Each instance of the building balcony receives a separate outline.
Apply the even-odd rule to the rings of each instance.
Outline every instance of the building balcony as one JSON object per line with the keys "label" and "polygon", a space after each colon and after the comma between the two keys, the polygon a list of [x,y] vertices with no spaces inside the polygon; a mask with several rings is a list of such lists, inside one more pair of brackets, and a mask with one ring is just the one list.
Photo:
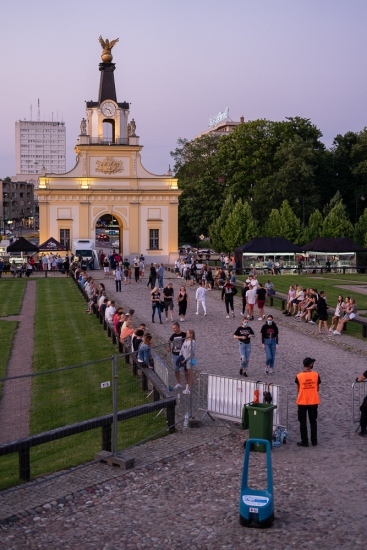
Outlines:
{"label": "building balcony", "polygon": [[92,145],[129,145],[129,138],[120,138],[113,140],[112,138],[94,137],[89,137],[89,144]]}

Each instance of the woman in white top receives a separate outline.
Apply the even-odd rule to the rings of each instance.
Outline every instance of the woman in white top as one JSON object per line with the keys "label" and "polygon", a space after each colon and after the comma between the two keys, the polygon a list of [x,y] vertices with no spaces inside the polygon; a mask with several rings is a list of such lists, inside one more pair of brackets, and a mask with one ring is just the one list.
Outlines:
{"label": "woman in white top", "polygon": [[333,315],[331,325],[328,332],[332,332],[337,329],[336,328],[341,316],[344,312],[345,308],[346,305],[344,301],[343,296],[339,295],[335,310],[334,317]]}
{"label": "woman in white top", "polygon": [[194,379],[193,367],[196,365],[196,360],[195,356],[196,346],[195,334],[194,330],[186,330],[186,338],[183,343],[179,354],[183,357],[186,364],[185,367],[185,371],[186,387],[182,394],[190,394],[190,390],[191,390]]}

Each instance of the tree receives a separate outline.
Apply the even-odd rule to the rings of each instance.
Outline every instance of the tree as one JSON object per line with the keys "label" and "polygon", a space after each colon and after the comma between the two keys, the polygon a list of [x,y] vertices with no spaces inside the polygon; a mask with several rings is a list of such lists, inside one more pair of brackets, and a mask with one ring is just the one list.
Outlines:
{"label": "tree", "polygon": [[237,247],[249,241],[258,234],[258,228],[257,223],[252,214],[251,207],[247,201],[243,202],[240,198],[235,205],[227,220],[227,222],[221,231],[221,235],[225,247],[224,249],[228,251],[232,251]]}
{"label": "tree", "polygon": [[302,238],[300,223],[300,220],[294,213],[287,200],[284,200],[279,210],[273,209],[270,214],[269,218],[265,225],[264,230],[265,236],[276,237],[284,237],[297,245]]}
{"label": "tree", "polygon": [[209,231],[209,235],[212,243],[213,248],[217,251],[225,251],[226,249],[225,243],[222,236],[222,231],[226,224],[230,215],[234,208],[234,203],[232,195],[229,195],[226,199],[222,207],[220,214],[210,227]]}
{"label": "tree", "polygon": [[179,201],[179,242],[196,240],[199,234],[208,235],[209,227],[220,213],[226,190],[219,180],[219,171],[215,160],[219,139],[217,135],[209,134],[192,141],[178,139],[178,147],[170,153],[175,162],[174,167],[175,175],[178,179],[179,188],[183,191]]}
{"label": "tree", "polygon": [[337,204],[341,201],[343,201],[342,195],[341,194],[339,190],[335,192],[335,195],[330,199],[329,203],[325,204],[323,210],[324,217],[326,217]]}
{"label": "tree", "polygon": [[312,241],[317,238],[322,234],[323,222],[324,219],[320,211],[317,208],[311,215],[309,219],[308,224],[304,230],[304,243],[300,244],[306,244]]}
{"label": "tree", "polygon": [[322,232],[322,236],[327,237],[333,238],[342,237],[352,237],[353,233],[353,227],[347,216],[346,208],[341,199],[331,210],[324,220],[323,225]]}
{"label": "tree", "polygon": [[362,246],[367,246],[367,208],[365,208],[364,211],[360,217],[354,228],[354,241]]}

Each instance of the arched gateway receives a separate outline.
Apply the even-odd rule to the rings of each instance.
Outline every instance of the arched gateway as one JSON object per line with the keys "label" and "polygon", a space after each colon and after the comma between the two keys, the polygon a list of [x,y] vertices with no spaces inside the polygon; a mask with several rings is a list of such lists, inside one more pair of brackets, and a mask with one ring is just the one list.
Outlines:
{"label": "arched gateway", "polygon": [[181,193],[178,189],[177,182],[170,171],[162,176],[149,173],[142,165],[139,138],[136,134],[136,124],[133,118],[129,123],[130,104],[126,102],[117,102],[114,78],[115,63],[103,61],[99,64],[100,82],[98,101],[87,102],[86,118],[81,122],[79,139],[75,149],[77,156],[76,166],[66,174],[48,174],[44,172],[39,179],[37,191],[39,205],[40,227],[40,242],[52,237],[63,243],[70,243],[72,248],[77,239],[95,240],[97,248],[104,238],[106,243],[114,242],[121,255],[131,258],[143,253],[148,262],[167,262],[171,253],[176,253],[178,248],[178,198]]}

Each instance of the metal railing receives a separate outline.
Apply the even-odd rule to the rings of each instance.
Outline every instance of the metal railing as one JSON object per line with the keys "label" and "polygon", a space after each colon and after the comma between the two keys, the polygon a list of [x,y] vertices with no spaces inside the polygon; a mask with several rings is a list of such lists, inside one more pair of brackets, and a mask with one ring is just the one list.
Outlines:
{"label": "metal railing", "polygon": [[364,399],[367,394],[367,380],[362,382],[354,382],[352,385],[352,406],[351,415],[353,423],[359,423],[361,414],[360,407]]}

